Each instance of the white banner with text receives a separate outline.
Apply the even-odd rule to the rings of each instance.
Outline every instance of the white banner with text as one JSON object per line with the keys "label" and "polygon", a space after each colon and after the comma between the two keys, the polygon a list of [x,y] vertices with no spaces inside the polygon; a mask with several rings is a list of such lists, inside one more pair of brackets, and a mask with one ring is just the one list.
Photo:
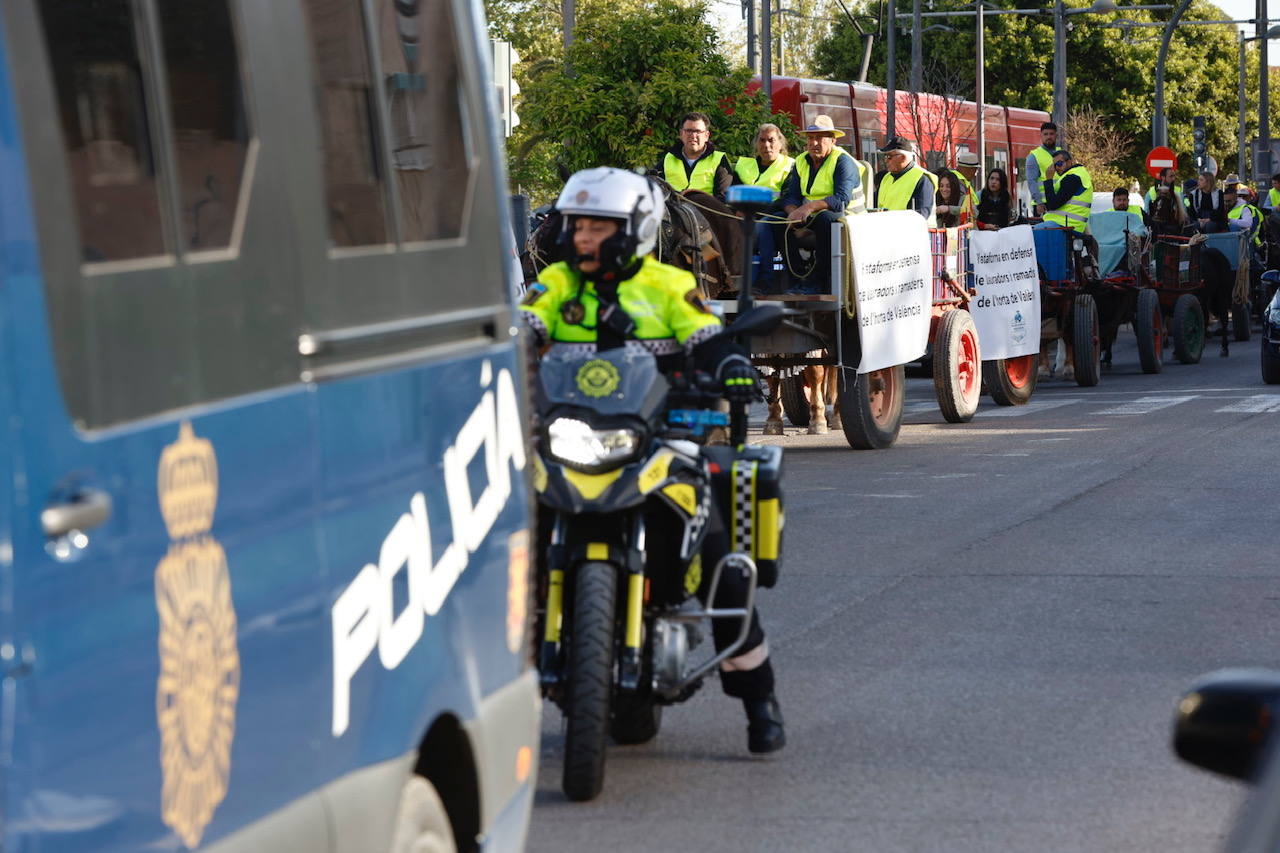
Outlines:
{"label": "white banner with text", "polygon": [[918,360],[927,350],[932,300],[930,242],[925,220],[914,211],[891,211],[848,217],[857,306],[857,319],[862,349],[858,373],[865,373]]}
{"label": "white banner with text", "polygon": [[1020,225],[993,231],[972,230],[970,234],[969,255],[973,270],[973,283],[977,293],[969,308],[977,328],[983,361],[1005,359],[1038,353],[1040,346],[1040,314],[1039,281],[1032,230],[1030,226]]}

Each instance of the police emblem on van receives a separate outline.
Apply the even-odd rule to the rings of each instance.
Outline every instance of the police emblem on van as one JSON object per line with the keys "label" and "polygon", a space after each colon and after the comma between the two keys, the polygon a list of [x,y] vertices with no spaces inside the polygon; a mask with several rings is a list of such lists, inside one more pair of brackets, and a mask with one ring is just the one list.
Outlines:
{"label": "police emblem on van", "polygon": [[218,489],[216,454],[209,440],[196,437],[189,421],[182,424],[176,442],[164,448],[159,465],[157,489],[161,511],[171,540],[170,549],[155,570],[155,596],[160,621],[159,644],[160,672],[156,693],[157,721],[161,736],[162,818],[188,848],[195,848],[227,791],[241,667],[236,642],[236,619],[225,552],[211,534]]}

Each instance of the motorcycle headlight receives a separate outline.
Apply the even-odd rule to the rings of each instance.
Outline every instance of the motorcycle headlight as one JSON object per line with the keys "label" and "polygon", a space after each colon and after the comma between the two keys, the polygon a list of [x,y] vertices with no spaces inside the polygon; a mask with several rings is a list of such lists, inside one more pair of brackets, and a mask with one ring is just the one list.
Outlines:
{"label": "motorcycle headlight", "polygon": [[596,429],[586,422],[573,418],[561,417],[551,421],[547,428],[548,448],[550,455],[568,465],[578,468],[599,468],[624,461],[635,454],[640,444],[640,436],[635,430],[623,428],[605,429]]}

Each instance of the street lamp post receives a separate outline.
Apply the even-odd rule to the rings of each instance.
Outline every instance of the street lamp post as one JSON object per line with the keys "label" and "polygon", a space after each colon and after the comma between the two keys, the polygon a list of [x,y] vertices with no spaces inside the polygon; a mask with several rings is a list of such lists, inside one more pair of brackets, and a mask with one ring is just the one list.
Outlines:
{"label": "street lamp post", "polygon": [[896,135],[896,0],[887,0],[887,39],[886,48],[887,52],[886,71],[886,138]]}
{"label": "street lamp post", "polygon": [[1089,8],[1067,8],[1062,0],[1055,0],[1054,12],[1055,49],[1054,54],[1054,100],[1053,119],[1063,134],[1067,115],[1066,72],[1066,18],[1071,15],[1087,13],[1106,13],[1115,11],[1119,8],[1114,0],[1095,0]]}
{"label": "street lamp post", "polygon": [[[1265,52],[1267,42],[1271,39],[1280,38],[1280,26],[1273,26],[1263,34],[1245,38],[1242,30],[1239,35],[1238,129],[1238,144],[1239,148],[1238,171],[1242,178],[1245,174],[1247,141],[1245,128],[1247,104],[1245,91],[1246,73],[1246,42],[1260,41],[1260,51]],[[1271,176],[1269,126],[1268,121],[1269,115],[1266,101],[1268,90],[1266,65],[1261,69],[1260,84],[1259,127],[1259,150],[1250,164],[1253,180],[1264,182]]]}
{"label": "street lamp post", "polygon": [[[779,25],[778,34],[778,70],[779,76],[786,76],[785,63],[785,30]],[[771,15],[790,15],[794,17],[803,18],[804,16],[794,10],[782,7],[772,10]]]}
{"label": "street lamp post", "polygon": [[761,72],[762,88],[766,97],[767,108],[772,112],[772,65],[771,0],[761,0]]}
{"label": "street lamp post", "polygon": [[1269,116],[1269,83],[1268,42],[1267,21],[1268,15],[1267,0],[1257,0],[1255,16],[1255,38],[1259,39],[1259,67],[1260,77],[1259,132],[1260,150],[1256,163],[1258,174],[1271,175],[1271,158]]}
{"label": "street lamp post", "polygon": [[986,161],[985,156],[985,75],[984,52],[984,0],[975,0],[976,20],[975,95],[977,114],[977,125],[976,129],[979,164],[978,171],[975,177],[985,186]]}

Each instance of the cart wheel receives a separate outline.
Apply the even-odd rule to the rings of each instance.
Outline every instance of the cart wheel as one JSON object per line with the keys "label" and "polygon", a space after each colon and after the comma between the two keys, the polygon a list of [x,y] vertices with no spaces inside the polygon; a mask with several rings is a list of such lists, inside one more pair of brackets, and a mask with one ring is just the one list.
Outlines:
{"label": "cart wheel", "polygon": [[1205,345],[1205,323],[1203,310],[1198,299],[1192,294],[1183,294],[1177,300],[1174,307],[1170,329],[1175,355],[1182,364],[1193,364],[1199,362]]}
{"label": "cart wheel", "polygon": [[976,413],[981,392],[981,360],[976,327],[969,312],[963,309],[954,309],[940,316],[934,340],[933,376],[936,394],[944,419],[950,423],[967,423]]}
{"label": "cart wheel", "polygon": [[1267,341],[1265,335],[1260,347],[1261,357],[1261,369],[1263,381],[1267,384],[1280,384],[1280,357],[1272,352],[1272,345]]}
{"label": "cart wheel", "polygon": [[1250,341],[1251,327],[1250,307],[1247,302],[1233,305],[1231,311],[1232,329],[1235,341],[1240,342]]}
{"label": "cart wheel", "polygon": [[1141,367],[1144,373],[1153,374],[1162,372],[1163,363],[1163,350],[1165,334],[1163,313],[1160,305],[1158,293],[1150,288],[1139,291],[1135,312],[1134,327]]}
{"label": "cart wheel", "polygon": [[1092,296],[1088,294],[1079,294],[1075,299],[1072,331],[1073,361],[1076,383],[1082,387],[1091,387],[1097,385],[1100,380],[1101,370],[1101,349],[1099,316],[1096,304]]}
{"label": "cart wheel", "polygon": [[794,426],[802,428],[809,426],[811,414],[809,401],[805,392],[804,378],[802,374],[796,374],[781,380],[780,393],[782,407],[788,419]]}
{"label": "cart wheel", "polygon": [[893,444],[900,431],[905,393],[905,366],[899,365],[864,374],[857,374],[851,369],[841,371],[837,401],[840,411],[843,431],[850,446],[856,449],[883,449]]}
{"label": "cart wheel", "polygon": [[1038,369],[1038,355],[1032,354],[1008,359],[1001,359],[983,362],[982,367],[982,376],[988,392],[995,403],[1004,406],[1023,405],[1030,399],[1036,386]]}

